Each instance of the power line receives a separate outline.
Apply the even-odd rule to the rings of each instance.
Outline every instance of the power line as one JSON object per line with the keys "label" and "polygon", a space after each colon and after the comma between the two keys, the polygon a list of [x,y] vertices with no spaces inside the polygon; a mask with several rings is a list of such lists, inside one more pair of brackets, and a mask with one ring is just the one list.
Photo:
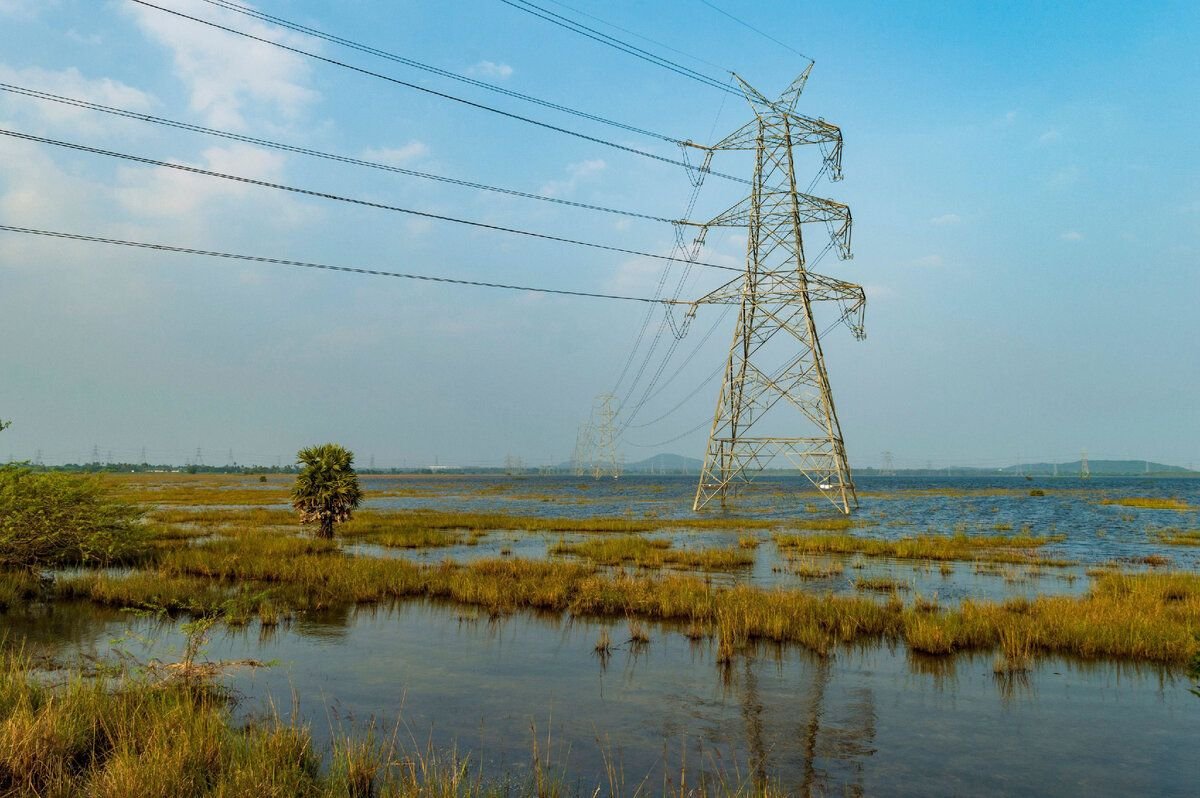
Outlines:
{"label": "power line", "polygon": [[225,0],[202,0],[202,2],[320,39],[446,78],[589,120],[676,144],[682,143],[676,138],[546,100],[462,75],[403,56],[367,45]]}
{"label": "power line", "polygon": [[720,65],[695,55],[676,48],[605,20],[587,12],[569,5],[558,0],[549,0],[552,4],[581,16],[591,19],[599,23],[690,59],[694,61],[708,65],[724,72],[731,71]]}
{"label": "power line", "polygon": [[792,47],[735,16],[717,6],[708,0],[699,0],[705,5],[746,28],[773,42],[799,56],[815,64],[815,62],[812,58],[800,52]]}
{"label": "power line", "polygon": [[[593,242],[589,242],[502,226],[339,195],[208,170],[176,163],[171,163],[134,155],[2,129],[1,135],[129,161],[293,193],[308,196],[442,221],[447,221],[468,226],[609,251],[662,260],[673,261],[672,257]],[[711,268],[730,271],[742,271],[733,267],[704,263],[696,263]]]}
{"label": "power line", "polygon": [[648,62],[656,65],[724,92],[739,93],[720,81],[616,38],[524,0],[499,0],[507,5],[579,34]]}
{"label": "power line", "polygon": [[64,104],[117,116],[293,153],[455,185],[559,204],[589,210],[671,224],[674,220],[649,214],[612,208],[464,180],[351,157],[334,154],[260,138],[206,127],[99,104],[0,82],[0,90],[46,101]]}
{"label": "power line", "polygon": [[110,238],[74,233],[0,224],[0,231],[71,240],[183,254],[338,272],[478,287],[582,297],[647,303],[668,304],[668,300],[562,289],[554,289],[408,273],[386,271],[359,267],[340,266],[321,263],[207,250],[171,245]]}
{"label": "power line", "polygon": [[[699,172],[701,168],[688,163],[565,128],[429,88],[308,51],[170,9],[165,8],[143,0],[129,0],[131,2],[277,48],[421,92],[536,126],[615,149],[684,168],[691,172]],[[711,169],[709,173],[727,180],[749,185],[751,181]]]}

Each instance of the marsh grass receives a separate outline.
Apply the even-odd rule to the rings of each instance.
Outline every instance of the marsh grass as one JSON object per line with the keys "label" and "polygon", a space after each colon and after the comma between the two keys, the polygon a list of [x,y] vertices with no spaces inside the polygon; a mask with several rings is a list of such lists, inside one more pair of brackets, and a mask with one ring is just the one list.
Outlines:
{"label": "marsh grass", "polygon": [[926,534],[892,539],[868,538],[846,534],[826,535],[792,535],[777,533],[773,538],[780,549],[806,553],[853,554],[876,557],[941,561],[951,560],[980,561],[995,563],[1024,563],[1059,566],[1071,565],[1068,561],[1039,557],[1026,551],[1066,539],[1060,535],[1037,536],[1029,534],[1005,535],[969,535],[960,532],[953,535]]}
{"label": "marsh grass", "polygon": [[0,613],[28,602],[38,597],[43,592],[43,583],[40,577],[24,568],[20,570],[0,570]]}
{"label": "marsh grass", "polygon": [[1114,505],[1144,509],[1158,509],[1182,511],[1195,509],[1185,501],[1177,498],[1151,497],[1118,497],[1116,498],[1106,498],[1099,501],[1103,505]]}
{"label": "marsh grass", "polygon": [[1166,528],[1162,529],[1154,530],[1153,534],[1157,542],[1168,545],[1181,546],[1200,546],[1200,529],[1187,530],[1176,528]]}
{"label": "marsh grass", "polygon": [[639,536],[622,536],[590,539],[582,542],[572,543],[560,540],[549,548],[549,553],[553,555],[567,554],[582,557],[603,565],[614,565],[630,563],[643,568],[675,567],[717,571],[743,568],[754,564],[754,555],[748,551],[736,549],[714,548],[674,549],[670,540],[646,538]]}
{"label": "marsh grass", "polygon": [[844,572],[844,567],[841,563],[835,562],[822,563],[810,558],[788,559],[788,572],[795,576],[805,579],[824,579],[839,576]]}
{"label": "marsh grass", "polygon": [[894,593],[898,591],[908,591],[910,586],[906,583],[889,577],[881,576],[865,576],[856,578],[853,582],[855,589],[862,591],[870,591],[886,593]]}
{"label": "marsh grass", "polygon": [[114,680],[86,678],[76,671],[54,684],[39,676],[31,659],[18,653],[0,652],[0,796],[88,796],[92,798],[177,798],[181,796],[237,798],[394,798],[424,796],[467,798],[507,795],[549,797],[567,794],[563,778],[535,748],[533,768],[487,776],[467,758],[425,747],[401,745],[398,733],[380,734],[374,726],[332,729],[328,757],[315,747],[309,727],[270,710],[245,723],[235,722],[228,697],[209,682],[156,681],[144,675],[126,674]]}

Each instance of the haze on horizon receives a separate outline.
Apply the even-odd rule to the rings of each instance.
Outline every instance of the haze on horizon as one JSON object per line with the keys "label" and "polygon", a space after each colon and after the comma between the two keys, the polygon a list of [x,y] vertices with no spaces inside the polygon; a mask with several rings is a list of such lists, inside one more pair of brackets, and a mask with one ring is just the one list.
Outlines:
{"label": "haze on horizon", "polygon": [[[1200,13],[1193,3],[1118,4],[750,4],[721,4],[816,60],[798,111],[842,126],[846,180],[812,187],[854,210],[854,260],[824,259],[817,270],[867,287],[867,341],[838,330],[822,341],[852,465],[876,467],[887,450],[898,468],[1076,461],[1082,448],[1093,458],[1200,464],[1200,269],[1200,166],[1194,143],[1200,120]],[[0,435],[0,456],[60,463],[107,457],[183,463],[201,446],[207,462],[286,463],[300,445],[334,439],[380,465],[554,463],[567,459],[595,395],[612,389],[630,353],[645,307],[602,300],[500,292],[114,248],[0,233],[0,417],[15,423]],[[0,0],[0,81],[219,129],[535,193],[677,218],[691,188],[684,171],[499,118],[227,35],[124,0]],[[657,262],[326,202],[0,137],[0,224],[352,266],[606,293],[652,295],[662,268]],[[465,75],[685,139],[712,142],[750,118],[745,103],[487,0],[471,0],[452,12],[439,4],[257,0],[255,7]],[[438,213],[657,253],[670,251],[672,228],[340,165],[0,93],[0,128]],[[694,1],[650,5],[620,0],[577,7],[742,76],[773,97],[806,65],[803,59]],[[718,385],[704,380],[724,361],[734,315],[703,307],[668,374],[704,339],[687,366],[638,415],[619,448],[630,462],[664,451],[701,458]],[[161,0],[161,4],[451,93],[607,138],[614,132],[252,22],[197,0]],[[708,179],[693,217],[705,219],[740,199],[746,186]],[[742,266],[744,237],[713,231],[703,259]],[[631,133],[615,139],[675,159],[678,150]],[[713,167],[749,176],[749,164],[733,157]],[[708,273],[687,284],[690,297],[714,286]],[[824,248],[824,229],[812,227],[809,253]],[[718,68],[670,54],[714,75]]]}

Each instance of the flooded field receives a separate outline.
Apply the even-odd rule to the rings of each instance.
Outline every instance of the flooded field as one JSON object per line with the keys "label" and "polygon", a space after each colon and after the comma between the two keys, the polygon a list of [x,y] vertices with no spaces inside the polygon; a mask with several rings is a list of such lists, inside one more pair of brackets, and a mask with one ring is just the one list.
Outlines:
{"label": "flooded field", "polygon": [[[1001,602],[1013,614],[1039,595],[1083,598],[1107,574],[1196,574],[1200,548],[1166,541],[1200,527],[1200,481],[1093,479],[1075,480],[860,480],[862,507],[849,526],[813,492],[796,501],[797,484],[779,478],[736,509],[691,526],[692,477],[365,477],[361,512],[377,525],[417,510],[521,519],[517,529],[475,520],[457,529],[451,521],[402,542],[348,524],[341,550],[362,561],[400,559],[449,574],[451,584],[402,600],[314,600],[279,619],[267,616],[260,602],[246,618],[213,629],[203,655],[212,660],[258,660],[264,667],[230,668],[220,679],[238,695],[237,717],[253,718],[272,705],[287,714],[294,707],[322,746],[339,730],[366,728],[372,722],[413,749],[456,750],[486,772],[522,778],[535,752],[574,791],[650,795],[708,781],[752,790],[770,787],[787,794],[1195,794],[1200,772],[1200,696],[1184,664],[1168,657],[1077,656],[1044,652],[1033,642],[1023,654],[1008,654],[1006,644],[958,649],[948,657],[918,651],[933,647],[915,636],[920,613]],[[712,623],[649,616],[631,603],[627,612],[563,610],[575,597],[530,600],[527,607],[466,600],[447,561],[485,565],[542,559],[578,569],[576,589],[592,574],[620,581],[647,576],[650,582],[693,577],[704,591],[779,589],[891,605],[904,630],[835,635],[825,645],[744,635],[730,652],[719,607]],[[187,610],[155,615],[133,614],[104,599],[93,584],[0,615],[10,638],[63,661],[175,660],[183,649]],[[171,569],[167,555],[183,558],[240,534],[200,516],[216,508],[265,511],[261,528],[291,536],[281,480],[226,478],[203,501],[174,485],[134,485],[143,501],[160,489],[179,544],[165,556],[161,580],[199,572]],[[893,542],[929,535],[942,549],[827,551],[842,538]],[[536,519],[588,519],[613,531],[539,528]],[[1176,501],[1171,510],[1118,503],[1131,498]],[[140,569],[112,571],[104,585],[119,583]],[[85,572],[60,573],[60,582],[93,577]]]}

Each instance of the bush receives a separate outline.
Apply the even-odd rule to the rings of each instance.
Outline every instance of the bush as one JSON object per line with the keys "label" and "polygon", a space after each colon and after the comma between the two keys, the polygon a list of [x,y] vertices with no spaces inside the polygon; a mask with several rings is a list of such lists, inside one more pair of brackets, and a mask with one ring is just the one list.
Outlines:
{"label": "bush", "polygon": [[84,477],[53,472],[35,473],[23,467],[0,466],[0,568],[33,570],[66,565],[103,565],[125,563],[136,559],[145,552],[145,534],[140,522],[142,511],[134,505],[112,498],[97,477]]}

